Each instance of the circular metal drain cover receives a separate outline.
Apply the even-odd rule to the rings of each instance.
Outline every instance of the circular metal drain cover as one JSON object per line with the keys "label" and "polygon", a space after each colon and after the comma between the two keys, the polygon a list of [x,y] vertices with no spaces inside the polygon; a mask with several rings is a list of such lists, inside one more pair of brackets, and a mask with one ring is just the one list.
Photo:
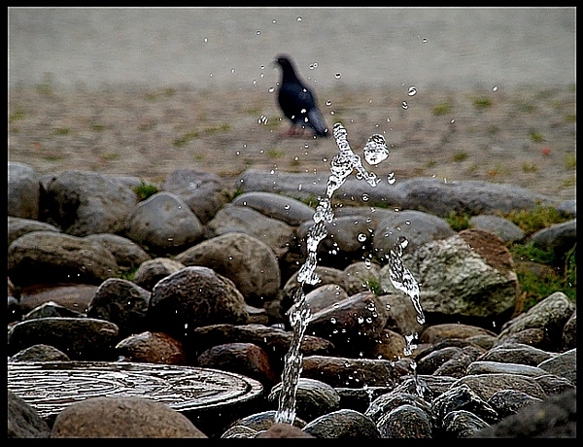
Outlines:
{"label": "circular metal drain cover", "polygon": [[8,363],[8,388],[28,403],[44,418],[57,414],[70,404],[93,397],[106,397],[119,396],[148,398],[165,403],[177,411],[189,411],[212,407],[218,407],[247,401],[256,397],[262,392],[262,385],[257,381],[235,373],[205,368],[144,363],[74,361],[72,362],[20,362]]}

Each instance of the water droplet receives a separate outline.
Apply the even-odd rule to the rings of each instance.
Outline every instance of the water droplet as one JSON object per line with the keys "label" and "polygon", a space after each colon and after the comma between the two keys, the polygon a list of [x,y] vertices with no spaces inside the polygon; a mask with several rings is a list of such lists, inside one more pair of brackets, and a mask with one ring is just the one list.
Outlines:
{"label": "water droplet", "polygon": [[498,86],[494,85],[496,86],[493,86],[492,90],[495,92],[498,90]]}
{"label": "water droplet", "polygon": [[371,165],[376,165],[385,160],[389,155],[389,151],[386,144],[385,138],[380,134],[373,134],[368,140],[364,148],[363,153],[365,160]]}
{"label": "water droplet", "polygon": [[367,193],[363,193],[362,195],[362,199],[365,203],[366,202],[369,200],[369,197]]}
{"label": "water droplet", "polygon": [[387,179],[388,183],[392,185],[393,184],[397,181],[396,180],[394,172],[392,172],[388,174]]}
{"label": "water droplet", "polygon": [[403,101],[401,105],[402,109],[407,110],[409,106],[408,105],[406,101]]}
{"label": "water droplet", "polygon": [[204,43],[208,43],[208,38],[205,37],[204,39]]}
{"label": "water droplet", "polygon": [[330,317],[330,323],[332,324],[336,324],[336,320],[333,316],[331,319]]}
{"label": "water droplet", "polygon": [[259,30],[257,30],[256,33],[256,35],[261,35],[261,31]]}
{"label": "water droplet", "polygon": [[455,119],[451,119],[450,123],[452,124],[455,123]]}
{"label": "water droplet", "polygon": [[332,105],[332,101],[330,100],[326,101],[325,104],[326,106],[330,106]]}
{"label": "water droplet", "polygon": [[365,320],[364,319],[363,317],[359,316],[358,315],[357,320],[358,324],[363,324]]}
{"label": "water droplet", "polygon": [[302,21],[302,17],[300,16],[298,16],[296,20],[297,22],[301,22]]}
{"label": "water droplet", "polygon": [[275,20],[274,18],[272,21],[273,24],[276,24],[277,22],[276,18]]}
{"label": "water droplet", "polygon": [[341,73],[339,72],[338,72],[335,74],[335,78],[338,79],[342,78],[341,77]]}
{"label": "water droplet", "polygon": [[414,96],[417,92],[417,90],[415,86],[410,86],[408,90],[408,96]]}
{"label": "water droplet", "polygon": [[236,73],[235,72],[235,68],[232,68],[231,71],[232,74]]}
{"label": "water droplet", "polygon": [[422,41],[422,43],[427,43],[427,38],[423,38]]}
{"label": "water droplet", "polygon": [[285,204],[284,207],[285,210],[289,210],[290,209],[290,205],[289,204]]}
{"label": "water droplet", "polygon": [[274,87],[270,87],[268,90],[269,93],[273,93],[275,90],[275,88]]}
{"label": "water droplet", "polygon": [[359,233],[357,237],[358,241],[360,242],[364,242],[368,239],[367,238],[366,234],[362,233]]}

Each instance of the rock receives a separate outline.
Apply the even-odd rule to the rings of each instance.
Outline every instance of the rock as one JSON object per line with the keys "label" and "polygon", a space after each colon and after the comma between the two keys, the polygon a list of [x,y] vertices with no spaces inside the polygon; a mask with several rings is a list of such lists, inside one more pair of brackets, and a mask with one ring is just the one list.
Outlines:
{"label": "rock", "polygon": [[421,333],[420,340],[423,343],[435,344],[443,340],[450,339],[466,339],[466,338],[478,335],[488,335],[495,336],[495,333],[486,329],[480,327],[458,323],[447,323],[443,324],[437,324],[429,326]]}
{"label": "rock", "polygon": [[81,284],[42,284],[25,287],[21,291],[19,304],[23,312],[29,312],[46,302],[53,302],[66,308],[76,312],[86,312],[87,308],[93,297],[98,287],[97,285]]}
{"label": "rock", "polygon": [[125,337],[132,334],[143,332],[147,326],[147,315],[150,297],[150,292],[127,280],[116,278],[110,278],[102,283],[97,290],[87,309],[87,317],[110,321],[116,324],[119,329],[119,337]]}
{"label": "rock", "polygon": [[519,376],[514,374],[500,373],[490,374],[470,375],[460,378],[450,386],[453,388],[462,385],[466,385],[483,400],[487,401],[497,392],[501,390],[510,389],[524,392],[536,398],[544,399],[546,395],[543,389],[537,383],[535,378]]}
{"label": "rock", "polygon": [[86,236],[85,239],[101,243],[106,249],[110,251],[115,258],[118,265],[120,267],[127,270],[132,270],[139,267],[144,262],[150,259],[150,257],[141,247],[125,237],[113,234],[104,233],[102,234],[95,234]]}
{"label": "rock", "polygon": [[444,347],[444,348],[435,350],[430,352],[426,355],[417,358],[417,372],[420,374],[432,374],[443,364],[462,352],[462,348],[456,347]]}
{"label": "rock", "polygon": [[7,433],[7,438],[49,438],[51,430],[45,421],[39,416],[35,410],[20,397],[8,389],[7,392],[7,414],[8,418]]}
{"label": "rock", "polygon": [[406,355],[405,352],[407,348],[407,342],[401,334],[386,328],[381,331],[379,336],[375,341],[370,351],[370,355],[372,358],[392,360],[397,360]]}
{"label": "rock", "polygon": [[352,276],[359,280],[364,285],[370,289],[374,286],[380,285],[379,279],[379,275],[381,267],[377,264],[371,262],[367,258],[367,261],[354,262],[344,269],[347,276]]}
{"label": "rock", "polygon": [[129,187],[114,178],[105,176],[93,171],[85,171],[73,170],[64,172],[47,185],[46,202],[45,206],[48,211],[47,222],[55,225],[64,232],[74,236],[83,236],[99,233],[118,233],[123,231],[127,219],[137,202],[137,196]]}
{"label": "rock", "polygon": [[95,397],[71,404],[57,415],[51,433],[51,438],[208,438],[205,434],[199,430],[182,414],[172,409],[164,403],[145,398],[135,397]]}
{"label": "rock", "polygon": [[[305,299],[310,308],[311,316],[321,311],[337,304],[344,300],[349,298],[345,290],[340,286],[333,284],[327,284],[316,288],[305,295]],[[289,316],[296,310],[297,305],[293,304],[285,314]]]}
{"label": "rock", "polygon": [[466,373],[469,375],[473,375],[497,373],[515,374],[532,377],[536,377],[547,374],[545,371],[537,367],[527,365],[504,362],[505,363],[486,361],[474,361],[467,366]]}
{"label": "rock", "polygon": [[266,387],[271,386],[276,383],[278,379],[271,365],[269,357],[265,351],[260,347],[251,343],[230,343],[213,346],[197,357],[197,364],[201,367],[212,368],[237,373],[249,377],[258,381]]}
{"label": "rock", "polygon": [[333,357],[318,355],[308,355],[303,358],[302,368],[302,377],[309,378],[322,381],[334,387],[351,387],[356,388],[376,386],[395,386],[399,381],[401,377],[411,372],[408,363],[402,363],[385,360],[371,359],[359,359],[343,357]]}
{"label": "rock", "polygon": [[[347,216],[343,217],[335,217],[333,221],[325,224],[327,235],[318,246],[317,254],[321,258],[320,263],[338,268],[362,259],[370,250],[372,242],[372,235],[374,231],[374,226],[369,218],[362,216]],[[305,222],[297,228],[296,234],[304,257],[308,256],[306,243],[308,234],[314,222],[310,220]]]}
{"label": "rock", "polygon": [[534,193],[527,189],[514,185],[472,180],[446,183],[438,179],[428,178],[414,178],[400,182],[396,185],[397,193],[401,193],[405,197],[400,204],[402,209],[412,209],[424,211],[442,217],[447,217],[453,211],[462,214],[478,215],[483,214],[491,214],[495,212],[507,213],[511,211],[525,209],[533,209],[540,205],[552,204],[552,198]]}
{"label": "rock", "polygon": [[548,397],[541,402],[537,402],[520,409],[517,413],[506,418],[494,425],[482,429],[475,433],[473,437],[484,438],[576,438],[577,413],[576,408],[576,390],[571,390],[562,394]]}
{"label": "rock", "polygon": [[377,428],[370,418],[357,411],[346,409],[343,409],[320,416],[309,423],[301,430],[317,438],[336,438],[347,439],[351,438],[362,439],[370,439],[381,438]]}
{"label": "rock", "polygon": [[[239,419],[232,424],[232,427],[245,427],[257,431],[267,430],[275,424],[275,418],[277,411],[275,410],[268,410],[249,415]],[[307,423],[297,416],[293,422],[292,426],[302,429]]]}
{"label": "rock", "polygon": [[549,374],[543,376],[535,377],[535,381],[543,390],[546,394],[548,396],[559,394],[569,390],[575,390],[576,386],[569,380],[565,378],[557,376],[553,374]]}
{"label": "rock", "polygon": [[536,366],[544,361],[554,357],[554,354],[542,350],[528,345],[517,343],[505,343],[491,349],[477,359],[481,361],[500,362],[515,363]]}
{"label": "rock", "polygon": [[[513,311],[518,289],[518,278],[512,267],[512,258],[502,240],[490,233],[479,230],[465,230],[447,239],[430,242],[418,248],[414,253],[403,255],[403,264],[408,268],[419,283],[423,284],[420,293],[420,300],[423,304],[423,312],[459,316],[476,317],[489,321],[503,316]],[[382,288],[397,293],[391,283],[389,265],[381,269],[380,279]]]}
{"label": "rock", "polygon": [[484,215],[474,216],[469,219],[469,223],[472,228],[488,231],[498,236],[506,243],[519,242],[525,238],[525,233],[515,224],[509,220],[496,215]]}
{"label": "rock", "polygon": [[494,393],[488,402],[495,410],[502,419],[516,413],[522,408],[536,402],[541,402],[541,399],[533,397],[526,393],[519,391],[509,389],[507,390],[502,390]]}
{"label": "rock", "polygon": [[189,169],[180,169],[174,171],[168,175],[162,185],[162,189],[176,195],[182,199],[195,214],[202,224],[206,224],[224,204],[228,202],[228,194],[221,178],[214,174],[197,171]]}
{"label": "rock", "polygon": [[575,304],[569,300],[567,296],[561,292],[555,292],[538,303],[526,312],[517,316],[503,325],[497,340],[504,340],[513,335],[526,329],[542,329],[548,338],[551,345],[551,350],[557,350],[562,343],[562,333],[564,326],[575,310]]}
{"label": "rock", "polygon": [[442,428],[448,437],[461,438],[465,438],[469,437],[481,429],[490,425],[482,419],[471,412],[464,410],[456,410],[448,413],[443,420]]}
{"label": "rock", "polygon": [[[349,296],[368,290],[362,286],[362,281],[351,275],[349,275],[342,271],[331,267],[317,266],[314,272],[320,277],[320,281],[316,286],[305,285],[303,289],[306,294],[318,287],[329,284],[337,285],[346,291]],[[297,272],[291,276],[283,287],[282,300],[282,306],[285,311],[294,303],[294,298],[295,294],[301,285],[297,281]]]}
{"label": "rock", "polygon": [[251,236],[256,239],[260,240],[270,248],[278,259],[282,258],[289,250],[289,245],[293,235],[293,231],[292,227],[279,220],[270,218],[253,209],[242,206],[227,204],[219,210],[213,218],[208,222],[207,226],[213,236],[220,236],[229,233],[243,233]]}
{"label": "rock", "polygon": [[40,362],[63,361],[70,361],[69,357],[61,351],[51,346],[43,344],[37,344],[24,349],[13,355],[9,360],[11,362]]}
{"label": "rock", "polygon": [[568,350],[572,349],[576,347],[577,335],[576,328],[577,330],[577,325],[576,310],[566,323],[563,329],[562,342],[561,350]]}
{"label": "rock", "polygon": [[417,319],[417,312],[409,297],[402,293],[390,293],[379,296],[379,300],[384,304],[387,315],[387,321],[385,328],[390,329],[402,335],[411,334],[417,334],[422,333],[424,326],[420,324]]}
{"label": "rock", "polygon": [[195,328],[206,325],[223,323],[234,324],[244,324],[248,317],[243,296],[236,288],[232,281],[206,267],[187,267],[159,281],[152,291],[148,313],[149,317],[151,330],[165,332],[181,340],[190,337]]}
{"label": "rock", "polygon": [[270,301],[278,297],[281,280],[279,267],[277,258],[269,247],[259,239],[244,233],[228,233],[221,236],[215,237],[201,243],[177,255],[174,260],[186,266],[204,266],[212,269],[219,274],[228,278],[232,281],[243,295],[247,303],[256,307],[262,307],[266,301]]}
{"label": "rock", "polygon": [[122,340],[115,346],[115,350],[120,360],[131,362],[143,362],[176,365],[187,365],[187,355],[183,343],[167,334],[162,332],[153,332],[147,331],[139,334],[132,335]]}
{"label": "rock", "polygon": [[409,242],[407,253],[411,253],[421,246],[429,242],[445,239],[454,235],[455,233],[444,219],[431,214],[419,211],[406,210],[404,211],[395,212],[381,220],[376,228],[373,243],[375,255],[384,264],[395,244],[401,237],[405,237]]}
{"label": "rock", "polygon": [[498,421],[498,413],[481,397],[466,384],[455,382],[449,390],[443,393],[432,402],[432,408],[438,421],[443,421],[447,414],[453,411],[465,410],[474,414],[489,423]]}
{"label": "rock", "polygon": [[23,316],[22,320],[29,320],[38,318],[57,317],[86,317],[83,313],[69,309],[65,307],[51,301],[48,301],[38,306]]}
{"label": "rock", "polygon": [[39,215],[40,182],[35,170],[27,164],[15,162],[8,162],[8,201],[7,214],[14,217],[37,220]]}
{"label": "rock", "polygon": [[279,423],[275,423],[266,430],[258,434],[255,438],[315,438],[307,433],[303,432],[300,428],[287,424]]}
{"label": "rock", "polygon": [[378,429],[382,438],[411,438],[415,439],[424,438],[432,438],[432,425],[429,416],[421,408],[412,405],[404,404],[394,409],[380,419],[377,423]]}
{"label": "rock", "polygon": [[444,376],[460,378],[466,375],[469,365],[477,359],[484,351],[474,346],[466,346],[460,350],[460,352],[456,353],[436,369],[432,374],[439,376]]}
{"label": "rock", "polygon": [[[304,378],[300,377],[298,381],[296,396],[296,415],[305,421],[311,421],[325,414],[336,411],[340,409],[340,396],[332,386],[318,380]],[[269,394],[268,399],[273,403],[277,403],[281,393],[282,387],[281,382],[274,386]]]}
{"label": "rock", "polygon": [[[278,374],[282,371],[284,357],[288,352],[293,334],[289,331],[257,324],[234,325],[228,324],[215,324],[194,329],[192,344],[197,355],[213,346],[231,343],[252,343],[262,348],[270,357],[273,366]],[[301,350],[304,355],[328,355],[334,351],[334,346],[330,341],[309,335],[305,335],[302,341]]]}
{"label": "rock", "polygon": [[270,218],[281,220],[285,223],[292,226],[298,226],[307,221],[311,220],[315,210],[298,200],[288,197],[282,195],[264,192],[252,191],[253,192],[244,193],[233,199],[232,204],[239,206],[246,206],[255,210]]}
{"label": "rock", "polygon": [[113,345],[118,341],[118,329],[116,325],[108,321],[89,318],[50,317],[23,321],[14,325],[8,335],[8,351],[10,355],[34,345],[41,344],[50,345],[63,352],[73,360],[106,360],[111,359]]}
{"label": "rock", "polygon": [[40,222],[36,220],[8,216],[8,246],[22,235],[35,231],[52,231],[58,233],[59,229],[56,227],[45,222]]}
{"label": "rock", "polygon": [[175,254],[200,241],[204,236],[204,228],[199,219],[178,195],[167,192],[158,192],[137,205],[129,217],[126,228],[126,236],[138,244],[158,254]]}
{"label": "rock", "polygon": [[558,224],[556,224],[538,231],[531,236],[530,239],[533,243],[535,247],[540,248],[544,250],[554,252],[556,259],[562,259],[565,255],[577,242],[576,225],[576,219],[572,219],[572,220]]}
{"label": "rock", "polygon": [[339,351],[340,355],[361,352],[379,338],[387,320],[386,310],[378,298],[372,292],[361,292],[346,299],[333,304],[311,315],[308,322],[306,333],[331,340]]}
{"label": "rock", "polygon": [[494,347],[511,343],[523,344],[535,347],[542,350],[548,350],[553,349],[552,344],[547,333],[541,328],[527,328],[529,329],[520,330],[510,335],[508,335],[501,339],[497,338],[494,344]]}
{"label": "rock", "polygon": [[537,367],[549,373],[568,379],[576,386],[577,380],[577,372],[576,351],[576,347],[566,352],[557,355],[540,363]]}
{"label": "rock", "polygon": [[[226,430],[221,436],[221,438],[240,438],[244,439],[253,438],[260,432],[251,428],[239,425],[235,425]],[[291,427],[287,424],[282,424],[287,427]],[[278,425],[277,423],[273,425]],[[301,434],[302,433],[300,429]]]}
{"label": "rock", "polygon": [[172,259],[166,258],[155,258],[144,262],[140,265],[134,276],[133,282],[139,286],[149,291],[151,291],[158,282],[162,279],[185,268],[185,265]]}
{"label": "rock", "polygon": [[93,284],[98,284],[102,281],[117,274],[119,268],[113,255],[99,243],[73,236],[47,231],[36,231],[22,236],[13,242],[8,249],[8,274],[15,285],[23,286],[46,283],[73,282]]}
{"label": "rock", "polygon": [[576,217],[576,199],[568,199],[570,200],[565,200],[559,203],[556,207],[557,210],[562,214],[568,216]]}
{"label": "rock", "polygon": [[17,299],[10,295],[7,295],[7,322],[10,323],[15,321],[19,321],[22,317],[22,312],[21,308]]}
{"label": "rock", "polygon": [[432,415],[432,409],[430,403],[429,403],[418,395],[404,392],[391,391],[380,396],[372,400],[365,413],[369,417],[378,425],[381,419],[382,419],[396,409],[404,405],[413,406],[419,408],[427,415]]}

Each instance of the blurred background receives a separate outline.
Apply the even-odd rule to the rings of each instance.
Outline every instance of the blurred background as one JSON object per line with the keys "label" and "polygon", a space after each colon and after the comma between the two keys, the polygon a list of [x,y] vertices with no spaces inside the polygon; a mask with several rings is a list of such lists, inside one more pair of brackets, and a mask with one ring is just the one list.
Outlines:
{"label": "blurred background", "polygon": [[412,84],[422,88],[491,88],[495,85],[509,87],[524,84],[559,86],[575,82],[575,8],[232,8],[9,8],[9,86],[39,83],[48,75],[61,87],[94,87],[112,84],[156,86],[184,84],[196,88],[211,89],[215,87],[270,87],[278,77],[269,65],[276,53],[285,52],[294,57],[306,78],[327,88],[337,86],[373,86]]}

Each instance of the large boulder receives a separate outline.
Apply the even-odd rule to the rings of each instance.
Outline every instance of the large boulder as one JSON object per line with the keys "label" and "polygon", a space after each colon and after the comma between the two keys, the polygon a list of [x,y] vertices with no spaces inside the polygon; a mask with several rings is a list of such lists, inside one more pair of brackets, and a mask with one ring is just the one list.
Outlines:
{"label": "large boulder", "polygon": [[33,168],[26,164],[15,162],[8,162],[8,215],[21,218],[37,220],[39,216],[40,183],[37,175]]}
{"label": "large boulder", "polygon": [[280,220],[292,226],[296,226],[312,219],[314,212],[312,208],[300,201],[283,195],[257,191],[244,193],[236,197],[231,203],[238,206],[246,206],[260,212],[268,217]]}
{"label": "large boulder", "polygon": [[204,236],[204,228],[199,219],[182,199],[173,193],[165,192],[159,192],[139,204],[133,211],[127,222],[126,236],[140,245],[160,254],[174,254],[201,240]]}
{"label": "large boulder", "polygon": [[118,233],[123,231],[127,218],[137,203],[137,197],[134,191],[125,184],[114,177],[102,175],[92,171],[85,171],[73,170],[65,172],[48,183],[45,199],[44,208],[48,210],[46,221],[59,227],[62,231],[75,236],[85,236],[89,234],[104,233]]}
{"label": "large boulder", "polygon": [[208,267],[233,281],[245,298],[246,302],[252,306],[261,307],[265,301],[270,301],[278,297],[279,289],[281,280],[278,262],[273,252],[263,241],[244,233],[228,233],[209,239],[177,255],[174,260],[186,266],[192,266],[196,265]]}
{"label": "large boulder", "polygon": [[231,280],[218,274],[210,268],[197,266],[198,267],[187,267],[159,281],[154,288],[151,295],[148,312],[151,330],[166,332],[180,340],[188,339],[197,327],[222,323],[243,324],[247,321],[248,315],[243,297]]}
{"label": "large boulder", "polygon": [[83,238],[50,231],[35,231],[24,235],[14,241],[8,248],[8,273],[12,281],[16,285],[22,286],[45,283],[74,282],[90,284],[98,284],[104,280],[117,274],[119,269],[116,260],[109,250],[103,247],[100,243]]}

